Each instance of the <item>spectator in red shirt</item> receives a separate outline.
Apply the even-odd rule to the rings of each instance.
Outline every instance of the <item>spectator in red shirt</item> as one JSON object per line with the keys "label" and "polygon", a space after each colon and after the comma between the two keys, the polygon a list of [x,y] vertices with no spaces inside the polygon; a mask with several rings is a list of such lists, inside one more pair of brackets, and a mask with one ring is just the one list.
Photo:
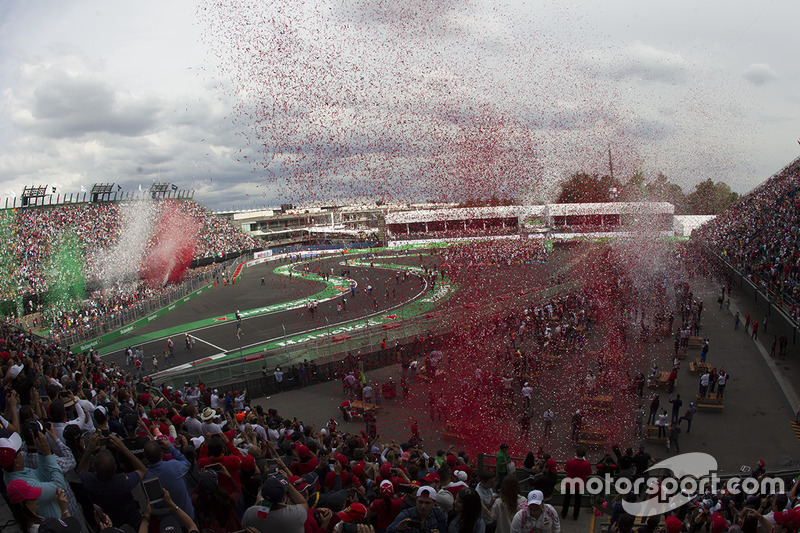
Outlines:
{"label": "spectator in red shirt", "polygon": [[290,468],[293,474],[300,476],[313,472],[319,465],[319,459],[310,450],[306,445],[299,444],[293,450],[296,455],[297,460],[291,463]]}
{"label": "spectator in red shirt", "polygon": [[240,499],[241,497],[241,483],[239,475],[239,470],[241,463],[242,456],[238,449],[233,445],[225,434],[220,434],[209,438],[207,444],[205,442],[199,450],[199,456],[198,465],[202,468],[208,469],[210,465],[222,465],[224,469],[217,467],[210,468],[218,468],[217,472],[219,485],[232,496],[237,492]]}
{"label": "spectator in red shirt", "polygon": [[380,497],[373,501],[369,507],[369,518],[375,522],[376,531],[384,531],[394,520],[400,512],[404,501],[404,497],[394,498],[394,487],[390,480],[385,480],[381,482],[379,491]]}
{"label": "spectator in red shirt", "polygon": [[588,477],[592,472],[592,467],[590,462],[585,459],[586,450],[583,446],[576,449],[576,457],[567,461],[565,465],[564,497],[561,514],[562,519],[566,518],[573,494],[575,497],[575,504],[573,513],[573,517],[576,521],[580,511],[582,491]]}

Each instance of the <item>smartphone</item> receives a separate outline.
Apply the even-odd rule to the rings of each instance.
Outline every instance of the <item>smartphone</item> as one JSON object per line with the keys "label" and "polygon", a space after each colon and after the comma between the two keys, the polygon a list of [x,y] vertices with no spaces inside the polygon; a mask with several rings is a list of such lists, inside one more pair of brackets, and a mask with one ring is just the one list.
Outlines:
{"label": "smartphone", "polygon": [[219,471],[220,469],[220,464],[211,464],[207,466],[206,465],[206,470],[210,470]]}
{"label": "smartphone", "polygon": [[109,520],[107,516],[103,511],[101,507],[96,504],[93,504],[93,506],[94,510],[97,515],[100,522],[103,523],[108,522]]}
{"label": "smartphone", "polygon": [[163,501],[163,492],[161,484],[159,478],[155,477],[147,479],[142,482],[148,500],[151,504],[156,503]]}
{"label": "smartphone", "polygon": [[417,529],[421,528],[423,523],[419,520],[410,520],[408,523],[408,528]]}
{"label": "smartphone", "polygon": [[106,436],[98,438],[98,446],[104,446],[108,447],[108,446],[110,442],[110,438]]}

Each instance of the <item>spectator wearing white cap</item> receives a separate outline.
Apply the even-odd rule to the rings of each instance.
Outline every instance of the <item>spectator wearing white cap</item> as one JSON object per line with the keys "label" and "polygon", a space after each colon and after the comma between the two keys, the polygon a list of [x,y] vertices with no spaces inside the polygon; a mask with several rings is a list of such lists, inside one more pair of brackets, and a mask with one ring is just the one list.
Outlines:
{"label": "spectator wearing white cap", "polygon": [[13,433],[10,437],[0,439],[0,464],[4,472],[4,480],[7,485],[15,480],[22,480],[35,489],[41,489],[41,493],[38,497],[38,514],[42,517],[61,518],[62,511],[56,499],[56,493],[59,488],[71,491],[43,433],[39,433],[33,437],[39,457],[38,466],[35,470],[24,466],[24,457],[21,452],[22,440],[18,433]]}
{"label": "spectator wearing white cap", "polygon": [[433,505],[436,503],[437,495],[436,491],[433,487],[423,486],[416,491],[416,503],[415,507],[401,511],[395,519],[386,530],[386,533],[392,533],[406,531],[413,533],[419,533],[423,531],[430,531],[437,530],[441,533],[444,533],[447,529],[447,521],[444,512]]}
{"label": "spectator wearing white cap", "polygon": [[557,511],[549,504],[543,503],[543,493],[538,490],[533,490],[528,495],[526,507],[516,513],[511,524],[511,533],[533,532],[538,533],[560,533],[561,529],[560,520]]}

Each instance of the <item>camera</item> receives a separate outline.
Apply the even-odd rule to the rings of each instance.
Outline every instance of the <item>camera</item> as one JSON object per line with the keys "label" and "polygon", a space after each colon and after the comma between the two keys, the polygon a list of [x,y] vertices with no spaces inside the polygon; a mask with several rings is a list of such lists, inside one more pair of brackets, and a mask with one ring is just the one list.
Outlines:
{"label": "camera", "polygon": [[25,422],[22,426],[21,435],[23,439],[27,446],[35,446],[34,439],[37,433],[45,433],[45,430],[43,426],[39,421],[32,419]]}

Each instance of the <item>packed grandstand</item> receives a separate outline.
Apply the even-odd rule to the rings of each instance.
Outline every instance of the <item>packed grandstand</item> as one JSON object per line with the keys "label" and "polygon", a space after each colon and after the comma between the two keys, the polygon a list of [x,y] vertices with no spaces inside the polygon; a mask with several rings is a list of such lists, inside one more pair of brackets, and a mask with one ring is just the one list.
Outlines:
{"label": "packed grandstand", "polygon": [[[585,460],[585,447],[597,442],[580,417],[571,420],[572,440],[560,449],[532,451],[514,465],[504,444],[483,450],[492,460],[479,459],[466,451],[429,449],[412,423],[402,441],[379,438],[367,413],[365,431],[345,431],[337,421],[352,419],[351,405],[391,399],[360,379],[357,357],[340,369],[345,401],[326,428],[304,425],[291,413],[278,412],[242,391],[218,389],[193,380],[180,387],[161,386],[130,368],[111,364],[94,352],[74,353],[59,338],[74,328],[160,297],[182,282],[152,285],[137,279],[115,279],[112,287],[91,286],[76,308],[49,311],[29,296],[47,293],[51,279],[45,269],[56,236],[68,229],[77,235],[86,258],[88,281],[104,278],[102,260],[119,242],[124,216],[120,204],[85,205],[45,209],[29,208],[10,214],[13,240],[6,245],[7,300],[29,297],[0,328],[2,371],[0,462],[4,472],[4,494],[17,523],[7,525],[25,531],[248,531],[293,532],[444,531],[468,533],[538,531],[558,532],[567,514],[578,517],[581,496],[558,485],[560,477],[604,473],[631,480],[643,477],[653,458],[644,451],[610,449],[619,434],[608,434],[609,454],[596,465]],[[676,275],[671,280],[613,269],[620,251],[589,246],[600,253],[585,265],[587,283],[541,301],[512,306],[453,333],[448,342],[459,343],[472,366],[491,357],[512,370],[514,391],[521,385],[523,405],[528,381],[544,373],[547,359],[583,351],[592,327],[605,332],[608,345],[598,351],[596,369],[575,391],[550,398],[555,404],[593,395],[601,382],[633,408],[644,402],[645,376],[633,376],[613,354],[629,343],[675,338],[675,359],[701,328],[703,303],[692,296],[689,282],[694,276],[722,280],[722,306],[731,289],[726,261],[763,289],[796,321],[798,186],[800,162],[796,161],[668,253],[663,269]],[[691,503],[655,515],[639,530],[653,532],[662,525],[668,533],[798,531],[797,481],[783,494],[734,495],[724,491],[689,493]],[[495,279],[494,267],[541,265],[547,253],[542,242],[482,241],[447,249],[439,256],[451,276],[463,282],[483,276]],[[153,209],[177,211],[201,227],[192,259],[197,270],[184,273],[212,284],[220,264],[200,265],[202,258],[223,258],[258,248],[260,243],[191,201],[166,201]],[[607,495],[606,501],[593,502],[611,530],[627,533],[636,527],[620,496]],[[505,375],[495,375],[473,395],[484,403],[506,386]],[[305,363],[297,365],[292,386],[309,386],[324,378]],[[470,404],[466,404],[447,429],[480,434],[484,428],[469,428]],[[415,353],[435,381],[437,357],[429,344]],[[452,227],[423,225],[413,228],[434,238],[451,238]],[[417,362],[398,346],[395,353],[405,379]],[[37,331],[48,330],[50,339],[35,335],[23,317],[38,313]],[[643,423],[638,413],[615,431],[630,433]],[[721,398],[727,374],[714,367],[717,400]],[[525,411],[520,419],[493,421],[526,431]],[[484,228],[462,226],[462,235],[479,236]],[[147,237],[140,258],[159,243]],[[757,479],[767,472],[761,463],[748,475]],[[511,231],[504,222],[488,226],[504,234]],[[518,350],[532,354],[521,365]],[[442,408],[431,402],[432,420]],[[604,229],[619,223],[597,220]],[[657,368],[647,379],[660,381]],[[678,443],[672,432],[663,441]],[[650,410],[655,422],[662,410]]]}

